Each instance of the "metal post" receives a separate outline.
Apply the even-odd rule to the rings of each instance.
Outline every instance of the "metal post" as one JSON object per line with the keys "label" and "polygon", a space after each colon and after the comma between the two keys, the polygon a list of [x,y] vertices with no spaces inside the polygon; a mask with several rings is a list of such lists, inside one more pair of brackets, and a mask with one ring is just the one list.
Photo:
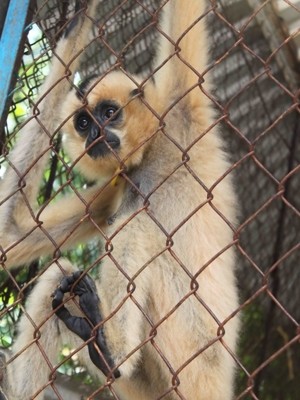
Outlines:
{"label": "metal post", "polygon": [[17,72],[25,40],[27,35],[26,28],[32,15],[33,7],[31,7],[33,0],[10,0],[7,11],[4,24],[2,28],[2,32],[0,40],[0,138],[2,135],[11,97],[11,89],[15,84]]}

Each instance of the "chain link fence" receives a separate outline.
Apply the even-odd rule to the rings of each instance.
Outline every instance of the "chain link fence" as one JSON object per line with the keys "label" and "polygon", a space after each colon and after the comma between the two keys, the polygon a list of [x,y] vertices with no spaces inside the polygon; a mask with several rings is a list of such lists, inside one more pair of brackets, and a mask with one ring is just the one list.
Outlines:
{"label": "chain link fence", "polygon": [[[300,144],[299,71],[298,47],[300,30],[300,3],[294,0],[265,1],[255,0],[210,0],[205,14],[210,40],[210,60],[207,69],[213,83],[212,91],[209,95],[217,111],[216,118],[230,157],[231,169],[239,202],[239,220],[233,238],[236,249],[240,306],[236,312],[240,313],[242,322],[238,353],[233,355],[237,366],[235,399],[294,400],[299,397],[300,353],[299,302],[300,260]],[[75,83],[94,74],[102,74],[118,63],[130,73],[150,77],[153,72],[151,62],[155,56],[158,32],[156,11],[161,4],[158,0],[99,0],[91,39],[92,43],[81,55],[79,68],[75,78]],[[0,177],[4,180],[10,152],[13,147],[21,125],[26,121],[28,109],[33,107],[40,86],[47,74],[51,73],[50,60],[57,41],[64,30],[65,24],[74,12],[74,1],[39,0],[36,5],[33,22],[28,29],[28,35],[10,108],[1,137]],[[0,244],[1,254],[0,285],[0,319],[1,346],[9,351],[17,331],[17,322],[24,311],[27,297],[49,263],[45,258],[12,270],[5,268],[6,251]],[[94,381],[76,359],[76,352],[66,346],[61,350],[61,360],[58,377],[49,379],[48,399],[103,398],[118,398],[112,384]],[[57,191],[68,192],[68,159],[61,147],[61,139],[57,134],[55,144],[43,177],[38,199],[41,206]],[[99,253],[105,256],[107,249],[104,238],[99,233],[93,240],[63,253],[70,261],[87,269],[95,276],[101,265]],[[87,184],[80,175],[73,175],[72,186],[79,187]],[[292,28],[284,22],[288,12],[292,21]],[[56,383],[60,391],[53,391]]]}

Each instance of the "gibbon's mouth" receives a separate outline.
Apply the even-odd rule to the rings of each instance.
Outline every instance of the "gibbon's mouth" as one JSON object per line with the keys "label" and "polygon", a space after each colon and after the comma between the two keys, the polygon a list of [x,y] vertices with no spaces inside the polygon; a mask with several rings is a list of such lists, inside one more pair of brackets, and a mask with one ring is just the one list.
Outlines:
{"label": "gibbon's mouth", "polygon": [[87,153],[90,157],[94,159],[101,158],[111,153],[111,149],[117,150],[120,146],[120,139],[114,134],[110,132],[111,133],[107,133],[105,139],[100,140],[96,140],[94,144],[86,142],[86,148],[89,147]]}

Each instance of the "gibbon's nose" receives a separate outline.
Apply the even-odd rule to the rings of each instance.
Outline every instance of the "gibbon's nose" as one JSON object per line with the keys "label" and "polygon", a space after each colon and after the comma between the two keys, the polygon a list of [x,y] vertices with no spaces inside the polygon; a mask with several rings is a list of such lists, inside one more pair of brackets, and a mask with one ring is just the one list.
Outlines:
{"label": "gibbon's nose", "polygon": [[95,124],[95,126],[94,124],[91,130],[90,137],[91,137],[91,141],[93,141],[97,139],[98,137],[99,139],[100,134],[100,130],[99,126]]}

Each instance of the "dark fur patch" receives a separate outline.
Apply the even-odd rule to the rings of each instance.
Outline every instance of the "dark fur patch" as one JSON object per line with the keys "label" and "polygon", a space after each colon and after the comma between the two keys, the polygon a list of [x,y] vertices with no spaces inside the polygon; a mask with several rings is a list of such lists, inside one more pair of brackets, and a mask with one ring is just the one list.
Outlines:
{"label": "dark fur patch", "polygon": [[82,100],[86,94],[91,83],[97,76],[98,75],[94,74],[93,75],[86,78],[79,83],[77,87],[76,93],[76,97],[80,100]]}
{"label": "dark fur patch", "polygon": [[139,88],[135,88],[137,89],[133,89],[130,93],[130,97],[135,97],[139,96],[140,97],[144,97],[144,93],[143,89]]}
{"label": "dark fur patch", "polygon": [[82,15],[78,12],[82,9],[83,11],[84,9],[82,2],[78,0],[76,0],[74,12],[75,14],[69,22],[64,32],[63,36],[66,38],[68,38],[79,22],[79,21],[82,17]]}

